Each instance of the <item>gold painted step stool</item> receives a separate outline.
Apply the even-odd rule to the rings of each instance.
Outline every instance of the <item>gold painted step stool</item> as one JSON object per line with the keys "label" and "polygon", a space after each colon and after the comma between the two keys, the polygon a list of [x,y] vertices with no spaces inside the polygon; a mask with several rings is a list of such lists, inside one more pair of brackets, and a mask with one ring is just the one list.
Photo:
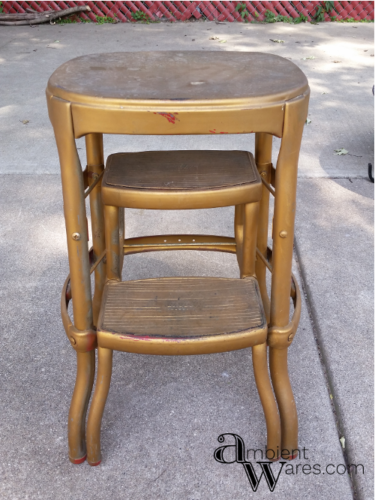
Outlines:
{"label": "gold painted step stool", "polygon": [[[106,248],[101,183],[104,171],[103,135],[108,134],[136,135],[255,134],[255,163],[262,180],[262,195],[259,208],[255,271],[268,327],[267,343],[252,347],[258,353],[254,358],[256,379],[266,418],[268,433],[268,448],[279,450],[284,458],[294,458],[298,443],[298,417],[288,372],[288,349],[292,342],[299,322],[301,301],[298,286],[291,272],[292,264],[298,159],[310,94],[307,78],[293,62],[270,53],[218,51],[157,51],[153,52],[125,52],[85,55],[62,64],[50,77],[46,91],[49,115],[54,131],[60,161],[70,273],[63,288],[61,299],[61,314],[67,336],[77,355],[77,375],[68,418],[69,459],[75,464],[82,463],[86,457],[86,422],[86,416],[95,376],[95,355],[98,321],[106,279]],[[241,248],[236,245],[242,238],[243,209],[236,209],[236,238],[209,236],[196,239],[186,235],[158,239],[154,237],[125,239],[124,254],[134,253],[173,247],[236,253],[241,263]],[[83,170],[75,142],[85,136],[87,167]],[[92,240],[90,249],[86,224],[86,198],[90,199]],[[275,197],[273,216],[272,248],[268,247],[269,242],[270,195]],[[272,136],[281,138],[276,166],[272,164]],[[269,391],[268,366],[279,413],[273,397],[265,398]],[[269,297],[266,285],[266,271],[271,273],[271,292]],[[97,447],[88,459],[92,464],[98,456]],[[73,319],[69,317],[68,306],[71,299],[73,306]],[[93,294],[90,276],[91,272],[96,277]],[[244,285],[253,278],[245,278],[239,281]],[[295,311],[290,316],[290,297]],[[257,377],[262,370],[267,376]]]}

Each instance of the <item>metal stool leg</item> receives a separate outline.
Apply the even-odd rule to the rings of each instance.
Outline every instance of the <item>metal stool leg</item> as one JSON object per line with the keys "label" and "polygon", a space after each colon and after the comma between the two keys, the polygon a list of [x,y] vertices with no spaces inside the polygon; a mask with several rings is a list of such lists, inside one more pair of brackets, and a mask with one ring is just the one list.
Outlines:
{"label": "metal stool leg", "polygon": [[[273,232],[272,279],[270,326],[274,328],[285,328],[289,322],[291,275],[293,252],[294,228],[298,159],[304,124],[307,114],[308,100],[304,95],[289,102],[285,105],[285,114],[283,135],[275,175],[275,203]],[[270,360],[271,376],[277,401],[279,406],[282,433],[282,456],[286,459],[287,452],[283,452],[283,450],[289,450],[289,459],[293,459],[298,446],[298,421],[296,408],[288,374],[287,359],[287,349],[270,348]]]}
{"label": "metal stool leg", "polygon": [[282,435],[281,446],[281,450],[284,459],[294,459],[298,454],[298,420],[296,407],[288,373],[288,366],[287,361],[288,349],[278,349],[270,348],[270,368],[272,381],[279,408],[281,420],[281,431]]}
{"label": "metal stool leg", "polygon": [[[120,214],[123,209],[117,207],[104,205],[105,223],[105,230],[107,254],[107,279],[112,280],[121,281],[121,273],[123,258],[123,239],[124,235],[123,226],[123,218],[121,219]],[[123,227],[119,230],[121,225]]]}
{"label": "metal stool leg", "polygon": [[[96,259],[102,254],[105,249],[104,218],[101,191],[101,181],[99,181],[95,188],[90,193],[90,201],[92,234],[94,258]],[[85,137],[86,145],[88,180],[89,186],[103,172],[104,168],[103,138],[102,134],[89,134]],[[106,265],[103,260],[95,270],[95,288],[93,300],[93,324],[97,325],[106,274]]]}
{"label": "metal stool leg", "polygon": [[120,279],[122,279],[122,273],[124,258],[124,250],[125,228],[125,209],[123,208],[119,208],[119,260],[120,258],[119,269]]}
{"label": "metal stool leg", "polygon": [[98,372],[94,394],[89,413],[87,428],[87,458],[88,462],[92,467],[100,464],[102,458],[101,454],[100,435],[102,418],[107,397],[109,392],[112,370],[112,366],[113,350],[98,347]]}
{"label": "metal stool leg", "polygon": [[[90,465],[95,466],[100,464],[101,460],[100,434],[101,422],[108,393],[111,379],[113,351],[98,346],[98,371],[95,390],[89,413],[87,428],[87,459]],[[124,213],[123,209],[117,207],[104,205],[105,232],[107,264],[106,269],[108,280],[112,280],[121,281],[121,272],[123,260],[124,218]]]}
{"label": "metal stool leg", "polygon": [[255,276],[255,269],[256,247],[259,206],[259,202],[255,203],[248,203],[243,206],[243,246],[242,257],[241,278],[249,276]]}
{"label": "metal stool leg", "polygon": [[77,371],[76,382],[72,398],[69,414],[68,434],[69,452],[69,458],[72,463],[79,464],[83,462],[86,458],[85,427],[85,422],[86,414],[91,393],[95,374],[95,350],[85,353],[77,352]]}
{"label": "metal stool leg", "polygon": [[[255,140],[255,159],[260,176],[269,183],[271,183],[272,153],[272,135],[264,133],[256,133]],[[269,200],[270,194],[267,188],[263,184],[262,191],[262,198],[260,202],[259,219],[257,241],[257,245],[258,249],[265,258],[267,257],[268,233],[269,213]],[[270,302],[266,285],[266,266],[259,257],[256,262],[256,274],[261,294],[263,305],[268,323],[270,319]]]}
{"label": "metal stool leg", "polygon": [[[68,250],[73,307],[74,325],[77,329],[83,332],[89,332],[93,325],[89,260],[83,175],[76,147],[73,130],[71,105],[67,102],[57,98],[48,98],[48,105],[50,117],[53,124],[60,160]],[[69,458],[74,463],[81,463],[84,459],[86,454],[85,445],[85,422],[87,407],[91,392],[95,368],[95,361],[94,352],[77,352],[77,373],[76,382],[71,404],[68,424],[69,446]]]}
{"label": "metal stool leg", "polygon": [[243,229],[244,205],[235,205],[235,214],[234,227],[236,246],[236,254],[238,263],[240,270],[240,274],[242,271],[243,247]]}
{"label": "metal stool leg", "polygon": [[280,419],[277,405],[271,384],[268,371],[267,352],[267,344],[262,344],[252,347],[253,359],[253,368],[258,391],[261,401],[266,421],[267,431],[267,447],[266,458],[270,460],[278,460],[280,456],[281,434]]}
{"label": "metal stool leg", "polygon": [[[272,460],[276,460],[280,457],[281,431],[279,414],[268,371],[267,352],[267,343],[252,347],[254,373],[257,386],[264,412],[267,428],[267,447],[266,458]],[[243,245],[241,273],[241,278],[248,276],[254,276],[256,267],[255,260],[256,253],[257,231],[259,208],[259,203],[250,203],[243,206],[242,212],[243,218]]]}

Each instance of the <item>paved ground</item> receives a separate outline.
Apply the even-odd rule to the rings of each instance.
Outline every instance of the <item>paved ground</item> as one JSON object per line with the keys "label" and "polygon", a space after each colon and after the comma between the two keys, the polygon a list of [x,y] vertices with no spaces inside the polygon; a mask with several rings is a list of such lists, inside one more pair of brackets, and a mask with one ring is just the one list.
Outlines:
{"label": "paved ground", "polygon": [[[150,498],[202,500],[271,497],[265,482],[253,493],[239,464],[221,465],[212,460],[219,433],[230,432],[243,436],[247,449],[263,447],[265,426],[251,368],[251,356],[248,350],[208,356],[178,358],[141,356],[116,353],[112,386],[103,421],[103,462],[100,467],[74,466],[67,461],[66,430],[67,414],[74,378],[75,358],[63,331],[59,314],[59,293],[67,272],[66,247],[57,154],[45,104],[44,90],[49,75],[64,61],[83,54],[101,52],[174,49],[264,51],[290,58],[306,72],[312,89],[309,116],[311,124],[306,126],[301,154],[296,231],[296,274],[306,295],[298,334],[290,350],[290,371],[300,420],[300,446],[308,451],[281,473],[275,492],[279,498],[373,499],[373,471],[373,185],[366,179],[367,163],[373,160],[373,26],[364,24],[276,25],[249,25],[205,23],[164,24],[152,25],[6,27],[0,30],[0,158],[0,195],[1,329],[0,374],[2,382],[0,438],[0,491],[3,499],[142,499]],[[128,279],[155,276],[187,275],[238,276],[233,256],[185,252],[128,257],[125,275]],[[106,154],[118,151],[203,148],[253,150],[253,137],[245,135],[217,137],[106,137]],[[128,210],[127,235],[180,231],[181,213],[152,213]],[[184,213],[183,222],[186,232],[203,231],[232,234],[232,209]],[[365,473],[347,475],[339,464],[363,464]],[[302,465],[321,466],[321,474],[303,474]],[[336,156],[333,149],[346,148],[351,155]],[[225,43],[207,39],[218,35]],[[270,39],[284,39],[284,44],[272,43]],[[85,163],[82,139],[78,145]],[[339,441],[344,436],[345,450]]]}

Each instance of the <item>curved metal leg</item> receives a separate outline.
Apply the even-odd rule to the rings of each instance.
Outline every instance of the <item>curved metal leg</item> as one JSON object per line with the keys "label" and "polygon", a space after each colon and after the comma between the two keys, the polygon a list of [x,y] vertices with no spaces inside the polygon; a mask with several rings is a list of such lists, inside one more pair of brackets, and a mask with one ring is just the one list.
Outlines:
{"label": "curved metal leg", "polygon": [[76,381],[69,412],[68,429],[69,459],[72,463],[77,464],[83,463],[86,458],[85,427],[86,414],[91,393],[95,374],[95,350],[85,353],[77,352],[77,370]]}
{"label": "curved metal leg", "polygon": [[281,423],[281,451],[283,459],[294,459],[298,454],[298,420],[296,407],[292,390],[289,378],[287,359],[288,349],[280,349],[270,348],[270,369],[273,386],[275,393],[280,413]]}
{"label": "curved metal leg", "polygon": [[112,369],[112,364],[113,350],[98,347],[98,371],[95,390],[89,413],[87,428],[87,458],[88,462],[92,467],[100,464],[102,456],[101,455],[100,436],[101,422],[107,397],[109,392]]}
{"label": "curved metal leg", "polygon": [[280,457],[281,433],[280,420],[279,414],[268,371],[267,354],[267,346],[266,343],[252,347],[252,354],[254,374],[266,421],[267,431],[267,447],[266,458],[270,460],[278,460]]}
{"label": "curved metal leg", "polygon": [[[283,135],[275,173],[275,200],[273,233],[272,274],[270,320],[270,327],[285,328],[289,323],[291,275],[293,252],[294,226],[295,215],[298,159],[303,130],[307,112],[309,93],[306,93],[286,103],[285,108]],[[280,412],[282,435],[282,447],[281,454],[283,458],[293,459],[298,451],[298,422],[296,408],[288,374],[287,349],[270,348],[270,367],[272,381]]]}
{"label": "curved metal leg", "polygon": [[[90,264],[89,260],[83,175],[74,137],[71,106],[68,102],[49,96],[47,100],[50,118],[53,125],[60,160],[66,230],[69,260],[71,289],[73,306],[74,327],[83,332],[91,331],[93,323],[90,275]],[[95,367],[95,355],[93,350],[89,352],[77,352],[77,375],[69,415],[68,429],[69,457],[73,463],[81,463],[86,457],[85,437],[85,422],[87,409],[93,383]]]}

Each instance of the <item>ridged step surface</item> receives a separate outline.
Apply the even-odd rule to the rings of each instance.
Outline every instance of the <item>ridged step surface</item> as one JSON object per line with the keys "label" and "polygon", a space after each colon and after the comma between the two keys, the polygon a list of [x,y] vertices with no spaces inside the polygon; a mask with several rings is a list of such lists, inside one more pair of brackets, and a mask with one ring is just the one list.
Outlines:
{"label": "ridged step surface", "polygon": [[108,282],[105,288],[100,321],[98,330],[112,333],[139,336],[174,338],[191,338],[236,333],[243,331],[264,328],[265,320],[257,283],[254,278],[238,279],[208,278],[162,278],[145,280],[122,282]]}

